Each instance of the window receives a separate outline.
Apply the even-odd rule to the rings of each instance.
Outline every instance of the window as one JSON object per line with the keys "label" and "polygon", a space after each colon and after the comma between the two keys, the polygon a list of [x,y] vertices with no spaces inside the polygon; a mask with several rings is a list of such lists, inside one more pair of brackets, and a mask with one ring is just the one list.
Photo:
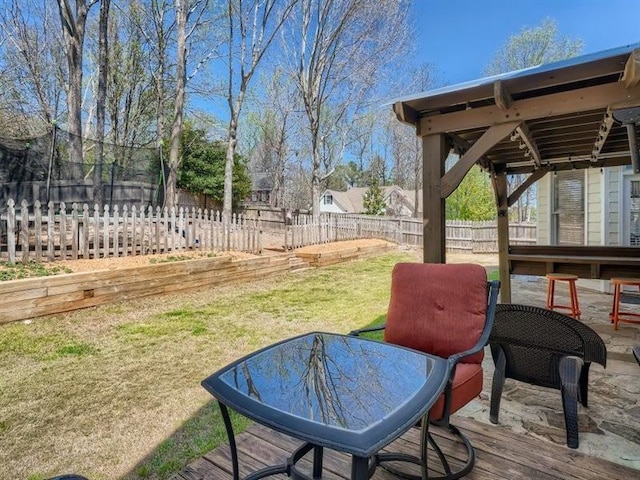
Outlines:
{"label": "window", "polygon": [[331,194],[325,194],[324,199],[324,204],[327,205],[332,205],[333,203],[333,198]]}
{"label": "window", "polygon": [[557,172],[554,177],[553,218],[554,244],[559,245],[583,245],[585,237],[584,227],[585,215],[584,207],[585,197],[584,188],[585,178],[583,170],[572,170],[568,171]]}

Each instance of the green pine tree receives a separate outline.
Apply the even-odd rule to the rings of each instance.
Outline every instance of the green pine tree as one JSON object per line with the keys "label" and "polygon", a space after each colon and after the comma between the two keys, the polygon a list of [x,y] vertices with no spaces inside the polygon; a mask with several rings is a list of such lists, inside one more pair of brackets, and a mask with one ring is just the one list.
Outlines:
{"label": "green pine tree", "polygon": [[386,211],[386,205],[384,201],[384,195],[382,190],[377,182],[373,181],[364,195],[363,200],[363,205],[365,209],[365,213],[369,215],[384,215]]}

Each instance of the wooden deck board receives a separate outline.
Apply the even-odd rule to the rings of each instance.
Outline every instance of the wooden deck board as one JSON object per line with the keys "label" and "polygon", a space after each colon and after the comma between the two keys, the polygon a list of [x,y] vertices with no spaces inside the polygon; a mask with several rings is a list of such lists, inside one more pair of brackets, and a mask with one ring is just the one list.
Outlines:
{"label": "wooden deck board", "polygon": [[[476,451],[476,463],[474,469],[464,478],[470,480],[599,480],[603,478],[610,480],[626,480],[640,477],[640,472],[614,463],[588,456],[574,450],[526,435],[515,433],[504,427],[486,424],[467,418],[456,418],[455,423],[468,436]],[[293,450],[300,445],[300,441],[257,424],[254,424],[236,438],[239,454],[241,477],[269,465],[284,463]],[[230,480],[232,474],[229,444],[225,444],[193,462],[182,472],[174,476],[172,480]],[[350,474],[350,455],[325,449],[323,478],[330,480],[339,480],[348,478]],[[431,431],[446,455],[454,459],[453,465],[463,457],[463,450],[447,432],[434,427]],[[388,447],[387,451],[418,452],[419,429],[412,429]],[[430,450],[429,461],[432,475],[440,473],[442,469],[434,454]],[[378,467],[373,480],[394,480],[398,478]],[[311,472],[310,454],[297,465],[304,471]],[[283,474],[271,477],[277,479],[283,479],[287,476]]]}

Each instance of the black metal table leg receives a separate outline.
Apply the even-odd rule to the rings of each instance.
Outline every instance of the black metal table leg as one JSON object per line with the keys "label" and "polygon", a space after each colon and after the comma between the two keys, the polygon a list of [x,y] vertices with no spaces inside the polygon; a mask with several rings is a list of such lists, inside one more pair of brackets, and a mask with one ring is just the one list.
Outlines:
{"label": "black metal table leg", "polygon": [[421,440],[420,444],[421,454],[421,474],[422,480],[428,480],[428,451],[427,453],[429,434],[429,412],[423,417],[421,424]]}
{"label": "black metal table leg", "polygon": [[359,457],[354,455],[352,458],[351,480],[369,480],[369,462],[368,458],[364,457]]}
{"label": "black metal table leg", "polygon": [[321,478],[322,474],[323,462],[323,447],[319,446],[314,446],[313,469],[313,479],[317,479]]}
{"label": "black metal table leg", "polygon": [[227,407],[220,402],[218,402],[221,412],[229,440],[231,455],[233,471],[233,480],[239,480],[239,466],[238,462],[237,449],[235,441],[235,437],[233,429]]}

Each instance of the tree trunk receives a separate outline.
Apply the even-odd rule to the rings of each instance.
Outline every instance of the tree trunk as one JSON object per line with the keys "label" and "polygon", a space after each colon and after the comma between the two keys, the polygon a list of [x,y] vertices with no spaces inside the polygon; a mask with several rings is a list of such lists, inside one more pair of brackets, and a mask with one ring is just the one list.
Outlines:
{"label": "tree trunk", "polygon": [[312,155],[313,165],[311,182],[312,196],[312,217],[314,223],[318,223],[320,218],[320,170],[321,162],[320,153],[318,150],[318,129],[316,121],[312,120],[311,122],[312,128],[311,127],[312,143]]}
{"label": "tree trunk", "polygon": [[169,160],[169,175],[167,181],[167,193],[166,204],[170,209],[177,206],[177,193],[176,189],[177,179],[177,172],[180,161],[180,139],[182,131],[182,127],[185,99],[186,71],[186,61],[187,57],[186,44],[186,26],[188,14],[188,0],[175,0],[177,32],[177,56],[176,79],[176,90],[173,121],[170,141]]}
{"label": "tree trunk", "polygon": [[224,185],[223,216],[227,222],[230,221],[232,212],[232,197],[233,175],[234,158],[237,139],[237,111],[233,111],[230,120],[228,130],[228,140],[225,165]]}
{"label": "tree trunk", "polygon": [[420,168],[422,160],[421,155],[420,140],[417,136],[414,142],[415,151],[414,160],[414,209],[412,213],[413,218],[418,218],[419,214],[419,198],[420,180],[422,177]]}
{"label": "tree trunk", "polygon": [[67,127],[70,134],[69,147],[70,175],[74,178],[83,178],[82,114],[83,45],[87,15],[89,8],[98,0],[93,0],[89,3],[84,0],[76,0],[76,10],[74,15],[68,0],[58,0],[58,4],[64,40],[66,47],[66,54],[68,69],[68,79],[67,100],[68,112]]}
{"label": "tree trunk", "polygon": [[101,206],[104,201],[103,197],[102,178],[102,170],[104,159],[105,116],[106,108],[108,61],[108,23],[110,4],[110,0],[101,0],[99,27],[99,56],[98,60],[99,64],[98,81],[96,108],[97,121],[96,126],[96,155],[93,173],[93,194],[94,202]]}

